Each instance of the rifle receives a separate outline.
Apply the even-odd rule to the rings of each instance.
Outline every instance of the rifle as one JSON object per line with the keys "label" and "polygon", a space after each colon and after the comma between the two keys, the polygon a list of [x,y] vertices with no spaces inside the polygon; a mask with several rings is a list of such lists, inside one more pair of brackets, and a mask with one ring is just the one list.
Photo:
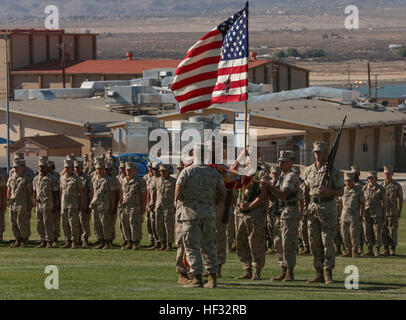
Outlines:
{"label": "rifle", "polygon": [[323,186],[328,187],[329,181],[331,176],[334,163],[337,151],[339,146],[339,142],[341,137],[343,128],[347,119],[347,115],[345,117],[342,124],[338,134],[336,137],[333,147],[330,151],[330,152],[327,159],[327,168],[326,173],[323,178],[322,185]]}

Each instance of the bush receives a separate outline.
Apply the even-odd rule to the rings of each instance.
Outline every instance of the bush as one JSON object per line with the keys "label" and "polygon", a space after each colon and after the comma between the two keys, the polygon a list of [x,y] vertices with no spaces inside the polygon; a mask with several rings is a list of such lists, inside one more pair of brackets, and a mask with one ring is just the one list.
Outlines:
{"label": "bush", "polygon": [[282,58],[286,58],[286,53],[282,50],[275,52],[273,56],[275,58],[280,58],[278,59]]}
{"label": "bush", "polygon": [[301,56],[298,50],[294,48],[290,48],[286,51],[286,55],[289,57],[299,57]]}

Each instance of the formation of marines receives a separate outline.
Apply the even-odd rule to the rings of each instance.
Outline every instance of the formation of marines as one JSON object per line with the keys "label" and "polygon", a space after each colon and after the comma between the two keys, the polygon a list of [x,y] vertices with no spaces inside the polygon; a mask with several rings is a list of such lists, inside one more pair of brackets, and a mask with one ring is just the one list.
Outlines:
{"label": "formation of marines", "polygon": [[[234,244],[244,272],[237,279],[260,280],[267,250],[276,254],[281,273],[270,280],[277,281],[293,281],[297,254],[312,254],[314,258],[315,277],[307,283],[332,283],[336,256],[343,245],[342,257],[396,255],[399,220],[403,203],[403,193],[401,185],[393,180],[393,167],[384,167],[385,182],[378,184],[376,171],[368,171],[368,184],[361,183],[359,170],[356,166],[344,174],[333,168],[327,185],[323,183],[329,144],[321,141],[314,143],[313,152],[316,161],[301,173],[299,168],[294,168],[294,152],[281,151],[277,167],[268,168],[260,161],[255,173],[248,177],[238,176],[239,159],[230,167],[202,164],[204,157],[203,147],[194,147],[192,160],[177,166],[175,175],[170,175],[170,166],[158,163],[148,163],[148,173],[142,178],[138,176],[138,165],[133,162],[118,162],[111,152],[104,156],[85,155],[82,162],[70,154],[64,162],[64,169],[59,175],[55,170],[55,164],[44,156],[39,158],[37,175],[26,166],[23,155],[17,153],[8,177],[0,174],[0,241],[3,241],[5,210],[9,207],[11,226],[15,240],[9,247],[26,247],[31,234],[30,227],[31,212],[34,207],[40,248],[57,248],[61,223],[65,239],[62,248],[88,247],[91,233],[90,222],[93,217],[95,239],[94,249],[112,249],[117,217],[122,235],[121,250],[139,250],[142,237],[142,228],[145,213],[149,242],[148,249],[171,252],[174,244],[177,250],[176,269],[179,274],[178,283],[188,287],[200,287],[215,288],[228,253]],[[240,180],[240,184],[231,181],[225,172]],[[208,282],[204,285],[203,276],[208,276]],[[365,243],[367,251],[362,251]]]}

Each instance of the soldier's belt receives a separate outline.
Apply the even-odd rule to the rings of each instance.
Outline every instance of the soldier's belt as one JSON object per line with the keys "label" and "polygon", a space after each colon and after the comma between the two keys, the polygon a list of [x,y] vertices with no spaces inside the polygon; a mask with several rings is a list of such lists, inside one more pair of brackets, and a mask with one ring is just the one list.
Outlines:
{"label": "soldier's belt", "polygon": [[280,201],[278,202],[279,204],[279,209],[286,207],[293,206],[297,206],[298,202],[297,204],[297,201]]}
{"label": "soldier's belt", "polygon": [[311,197],[311,201],[317,204],[322,203],[329,202],[334,200],[334,198],[330,197]]}

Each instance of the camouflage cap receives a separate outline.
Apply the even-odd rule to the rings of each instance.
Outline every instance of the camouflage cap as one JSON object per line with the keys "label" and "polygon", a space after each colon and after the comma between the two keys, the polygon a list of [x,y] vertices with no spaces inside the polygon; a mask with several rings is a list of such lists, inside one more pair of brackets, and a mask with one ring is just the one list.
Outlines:
{"label": "camouflage cap", "polygon": [[77,160],[75,160],[74,163],[74,167],[78,167],[82,168],[83,166],[83,161]]}
{"label": "camouflage cap", "polygon": [[71,160],[72,161],[76,160],[76,156],[71,154],[66,156],[66,160]]}
{"label": "camouflage cap", "polygon": [[73,167],[73,161],[72,161],[68,159],[64,160],[64,168],[71,167]]}
{"label": "camouflage cap", "polygon": [[323,141],[317,141],[313,143],[313,152],[314,152],[318,151],[316,152],[328,151],[328,149],[329,147],[327,143]]}
{"label": "camouflage cap", "polygon": [[122,161],[121,161],[119,165],[119,168],[126,168],[126,163]]}
{"label": "camouflage cap", "polygon": [[360,170],[358,166],[351,166],[351,172],[356,173],[354,174],[358,175],[360,174]]}
{"label": "camouflage cap", "polygon": [[354,172],[345,172],[344,175],[344,181],[354,180],[355,175]]}
{"label": "camouflage cap", "polygon": [[94,163],[96,169],[100,169],[105,168],[105,164],[103,159],[99,158],[97,158]]}
{"label": "camouflage cap", "polygon": [[15,153],[14,158],[15,159],[24,159],[24,153]]}
{"label": "camouflage cap", "polygon": [[277,174],[281,173],[281,170],[279,166],[272,166],[270,172],[273,173],[277,173]]}
{"label": "camouflage cap", "polygon": [[25,165],[25,161],[22,159],[14,159],[13,162],[13,166],[14,168],[19,167],[24,167]]}
{"label": "camouflage cap", "polygon": [[135,169],[139,168],[138,167],[137,163],[133,162],[127,162],[126,164],[125,162],[125,168],[128,170]]}
{"label": "camouflage cap", "polygon": [[44,167],[48,167],[48,161],[44,159],[41,159],[40,157],[38,164],[39,167],[43,166]]}
{"label": "camouflage cap", "polygon": [[295,155],[294,156],[294,152],[290,151],[280,151],[280,156],[278,160],[278,162],[280,161],[284,162],[282,161],[288,161],[294,159]]}
{"label": "camouflage cap", "polygon": [[392,174],[395,172],[393,172],[394,170],[392,166],[384,166],[384,173]]}
{"label": "camouflage cap", "polygon": [[169,170],[169,166],[165,164],[160,164],[159,166],[159,170],[164,171],[168,171]]}
{"label": "camouflage cap", "polygon": [[55,165],[54,161],[49,160],[48,163],[48,167],[50,167],[55,166]]}
{"label": "camouflage cap", "polygon": [[159,167],[160,163],[158,162],[153,162],[152,164],[152,168],[155,169],[159,169]]}
{"label": "camouflage cap", "polygon": [[367,174],[367,178],[373,177],[377,177],[377,172],[375,171],[368,171]]}

